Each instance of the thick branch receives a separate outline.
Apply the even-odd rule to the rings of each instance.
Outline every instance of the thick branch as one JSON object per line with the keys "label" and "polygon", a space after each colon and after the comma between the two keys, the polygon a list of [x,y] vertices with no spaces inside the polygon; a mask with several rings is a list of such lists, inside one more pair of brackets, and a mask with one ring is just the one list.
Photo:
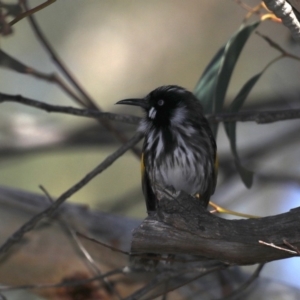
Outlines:
{"label": "thick branch", "polygon": [[211,214],[200,205],[198,201],[187,195],[181,194],[177,199],[173,200],[164,199],[160,201],[160,207],[157,214],[149,217],[134,231],[131,251],[133,254],[150,253],[187,254],[203,256],[209,258],[218,260],[226,263],[242,265],[260,263],[281,259],[294,256],[293,254],[263,245],[259,244],[259,240],[274,244],[287,249],[284,239],[294,246],[299,248],[300,244],[300,220],[299,218],[300,208],[294,209],[287,213],[258,219],[236,220],[226,220]]}

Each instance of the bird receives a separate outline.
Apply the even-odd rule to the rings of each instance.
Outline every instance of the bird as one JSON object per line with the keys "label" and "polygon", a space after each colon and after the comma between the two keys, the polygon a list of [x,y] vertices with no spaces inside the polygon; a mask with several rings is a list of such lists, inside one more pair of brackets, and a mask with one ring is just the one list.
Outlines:
{"label": "bird", "polygon": [[292,7],[293,11],[295,15],[299,22],[300,18],[300,4],[298,0],[287,0],[287,1]]}
{"label": "bird", "polygon": [[199,198],[200,203],[207,208],[211,195],[214,193],[217,181],[218,162],[216,141],[210,127],[209,123],[204,114],[202,106],[194,94],[186,89],[177,85],[165,85],[155,89],[143,98],[132,98],[119,101],[115,104],[131,105],[141,107],[144,112],[144,116],[139,124],[138,131],[144,134],[144,141],[142,149],[141,161],[142,179],[142,189],[146,202],[146,206],[148,214],[155,212],[159,206],[159,202],[161,199],[161,189],[165,190],[176,198],[180,192],[184,192],[194,197]]}

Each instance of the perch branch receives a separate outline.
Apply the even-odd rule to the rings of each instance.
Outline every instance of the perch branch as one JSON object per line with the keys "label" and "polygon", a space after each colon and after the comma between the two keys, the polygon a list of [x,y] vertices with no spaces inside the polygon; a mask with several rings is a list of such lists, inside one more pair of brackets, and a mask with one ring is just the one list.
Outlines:
{"label": "perch branch", "polygon": [[142,224],[134,231],[132,243],[131,252],[136,255],[145,253],[164,254],[190,254],[218,260],[225,263],[243,265],[261,263],[296,256],[296,252],[289,252],[259,244],[260,239],[268,243],[272,243],[280,247],[284,246],[283,239],[287,240],[295,247],[299,247],[300,243],[300,229],[299,208],[294,209],[286,213],[274,216],[264,217],[259,219],[237,220],[226,220],[209,213],[193,198],[182,193],[177,199],[173,200],[164,199],[160,201],[160,207],[156,215],[147,217]]}

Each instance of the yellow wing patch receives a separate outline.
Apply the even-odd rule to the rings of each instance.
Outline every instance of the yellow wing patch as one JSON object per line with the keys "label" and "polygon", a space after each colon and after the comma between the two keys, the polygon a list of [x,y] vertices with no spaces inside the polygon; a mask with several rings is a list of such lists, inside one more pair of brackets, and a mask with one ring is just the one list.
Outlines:
{"label": "yellow wing patch", "polygon": [[145,170],[144,157],[144,153],[142,153],[141,158],[141,172],[142,178],[143,178]]}

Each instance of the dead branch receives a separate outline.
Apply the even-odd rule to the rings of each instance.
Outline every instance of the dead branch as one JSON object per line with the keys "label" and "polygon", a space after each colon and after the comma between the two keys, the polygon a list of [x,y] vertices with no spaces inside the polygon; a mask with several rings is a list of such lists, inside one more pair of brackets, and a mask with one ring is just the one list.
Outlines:
{"label": "dead branch", "polygon": [[294,256],[295,254],[269,247],[259,244],[259,240],[261,240],[284,247],[284,240],[288,240],[294,247],[299,247],[300,243],[300,224],[299,213],[300,209],[296,208],[288,212],[283,214],[256,219],[238,220],[226,220],[209,213],[193,198],[182,193],[177,199],[173,200],[164,199],[160,201],[160,207],[156,215],[147,217],[142,224],[134,231],[131,252],[136,255],[144,253],[166,254],[181,254],[186,253],[190,254],[218,260],[225,263],[243,265],[267,262]]}
{"label": "dead branch", "polygon": [[30,220],[25,223],[2,244],[0,248],[0,254],[5,254],[13,245],[21,240],[24,234],[32,230],[37,224],[39,222],[46,217],[51,217],[57,210],[65,201],[79,190],[88,183],[96,176],[106,169],[108,167],[118,158],[142,139],[142,134],[138,132],[135,136],[122,146],[115,152],[110,155],[100,164],[96,168],[90,172],[81,180],[61,195],[56,201],[43,211],[33,216]]}

